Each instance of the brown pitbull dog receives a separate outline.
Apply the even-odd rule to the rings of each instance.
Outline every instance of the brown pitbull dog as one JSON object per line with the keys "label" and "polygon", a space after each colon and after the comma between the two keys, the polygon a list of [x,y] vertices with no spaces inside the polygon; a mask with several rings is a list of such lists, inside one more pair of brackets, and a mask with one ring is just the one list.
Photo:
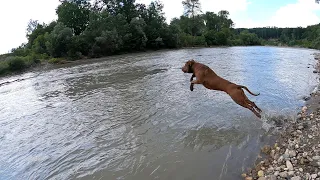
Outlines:
{"label": "brown pitbull dog", "polygon": [[[255,96],[261,95],[259,94],[261,93],[255,94],[251,93],[248,88],[244,86],[235,84],[227,80],[220,77],[211,69],[207,66],[193,60],[188,60],[182,68],[183,73],[192,73],[191,79],[190,90],[193,91],[194,87],[193,88],[194,84],[201,84],[208,89],[213,90],[223,91],[227,93],[236,103],[245,108],[247,108],[253,112],[258,118],[262,118],[261,117],[260,113],[263,111],[261,109],[257,107],[255,103],[249,100],[242,89],[243,88],[251,94]],[[193,80],[194,77],[196,77],[196,80]]]}

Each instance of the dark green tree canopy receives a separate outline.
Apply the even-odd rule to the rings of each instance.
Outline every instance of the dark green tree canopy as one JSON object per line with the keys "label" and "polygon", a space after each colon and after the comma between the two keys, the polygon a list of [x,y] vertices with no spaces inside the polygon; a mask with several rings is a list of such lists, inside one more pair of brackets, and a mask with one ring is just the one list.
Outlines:
{"label": "dark green tree canopy", "polygon": [[[12,62],[6,65],[13,70],[17,70],[21,68],[28,67],[43,60],[53,58],[49,62],[56,62],[56,58],[62,58],[71,60],[92,57],[97,57],[144,50],[149,49],[174,48],[196,46],[231,46],[244,45],[248,46],[255,45],[280,45],[299,46],[320,49],[320,25],[318,24],[304,28],[300,27],[292,28],[263,27],[246,29],[247,28],[234,28],[234,23],[230,17],[230,13],[223,9],[218,12],[201,12],[201,5],[199,0],[182,0],[181,5],[184,9],[184,13],[179,17],[171,19],[168,25],[163,10],[164,7],[160,0],[155,0],[147,4],[138,3],[134,0],[60,0],[61,4],[55,9],[59,19],[48,24],[38,22],[37,20],[30,20],[27,26],[26,33],[28,42],[16,48],[13,48],[10,56],[17,57],[7,60]],[[5,71],[0,69],[0,73]],[[319,4],[319,0],[315,1]]]}

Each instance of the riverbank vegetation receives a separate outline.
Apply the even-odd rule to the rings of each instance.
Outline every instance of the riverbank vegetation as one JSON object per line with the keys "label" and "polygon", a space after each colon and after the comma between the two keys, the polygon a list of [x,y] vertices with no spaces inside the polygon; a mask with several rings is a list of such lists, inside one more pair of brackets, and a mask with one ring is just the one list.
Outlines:
{"label": "riverbank vegetation", "polygon": [[229,17],[229,12],[224,10],[217,12],[202,12],[199,0],[184,0],[181,5],[185,11],[179,18],[173,18],[168,25],[163,12],[163,4],[159,1],[151,2],[149,5],[137,3],[133,0],[60,0],[61,4],[56,8],[57,20],[48,24],[40,23],[35,20],[30,20],[27,29],[27,35],[28,42],[16,48],[12,49],[11,53],[0,56],[0,74],[16,71],[20,71],[43,62],[59,63],[64,59],[71,60],[100,57],[118,54],[149,50],[154,50],[167,48],[224,46],[276,45],[297,46],[320,49],[320,26],[316,25],[305,28],[282,28],[270,27],[247,29],[234,29],[234,23]]}

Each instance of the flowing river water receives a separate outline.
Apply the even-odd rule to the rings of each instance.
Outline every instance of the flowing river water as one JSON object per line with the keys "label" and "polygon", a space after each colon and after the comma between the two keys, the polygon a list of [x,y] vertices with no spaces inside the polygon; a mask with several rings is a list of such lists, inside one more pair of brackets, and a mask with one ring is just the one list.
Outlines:
{"label": "flowing river water", "polygon": [[[261,146],[273,138],[267,130],[274,125],[268,120],[282,117],[293,118],[304,103],[303,97],[309,94],[317,84],[317,75],[312,72],[314,63],[313,50],[289,48],[261,47],[232,47],[230,48],[201,48],[151,52],[116,56],[61,66],[0,79],[0,83],[7,82],[0,87],[0,179],[109,179],[128,179],[132,180],[153,179],[191,180],[196,179],[240,179],[240,173],[253,163],[259,152]],[[262,120],[257,119],[250,111],[239,106],[225,93],[208,90],[197,84],[193,93],[189,89],[189,80],[192,74],[184,74],[181,69],[185,62],[192,58],[206,64],[219,75],[235,83],[247,86],[252,92],[262,94],[256,97],[246,93],[248,98],[256,103],[263,111]]]}

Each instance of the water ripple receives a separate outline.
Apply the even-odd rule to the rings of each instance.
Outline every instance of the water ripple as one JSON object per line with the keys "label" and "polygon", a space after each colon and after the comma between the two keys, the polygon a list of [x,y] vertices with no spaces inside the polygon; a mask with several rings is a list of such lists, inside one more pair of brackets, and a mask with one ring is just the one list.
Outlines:
{"label": "water ripple", "polygon": [[[310,93],[317,83],[316,77],[307,66],[314,64],[310,50],[262,47],[235,47],[231,48],[200,48],[117,56],[75,66],[67,66],[37,73],[32,73],[0,79],[0,179],[173,179],[209,179],[219,174],[221,179],[236,179],[239,173],[254,161],[254,155],[259,152],[260,145],[271,139],[267,132],[271,127],[281,126],[279,119],[294,119],[295,111],[303,102],[300,98]],[[262,121],[258,121],[251,112],[235,104],[229,96],[222,92],[210,91],[196,84],[194,92],[189,91],[189,79],[191,75],[182,73],[181,68],[185,61],[192,58],[207,64],[223,77],[234,82],[248,86],[250,90],[260,92],[261,96],[255,97],[249,96],[264,112]]]}

